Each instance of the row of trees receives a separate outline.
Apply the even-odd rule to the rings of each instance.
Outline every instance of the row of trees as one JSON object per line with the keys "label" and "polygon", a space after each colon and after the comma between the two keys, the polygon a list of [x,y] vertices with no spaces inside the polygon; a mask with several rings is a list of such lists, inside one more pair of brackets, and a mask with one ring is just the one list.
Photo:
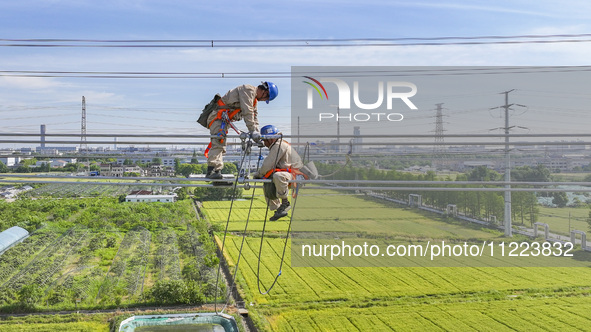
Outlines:
{"label": "row of trees", "polygon": [[[56,168],[52,168],[48,158],[31,158],[20,161],[22,162],[12,171],[17,173],[44,172],[76,172],[80,170],[100,171],[100,163],[110,163],[117,162],[115,158],[98,159],[90,160],[88,166],[82,163],[67,163],[64,167]],[[136,165],[142,167],[147,167],[153,165],[162,165],[162,158],[154,157],[150,163],[133,162],[133,160],[128,158],[124,160],[124,165]],[[9,173],[11,170],[0,160],[0,173]],[[38,161],[47,161],[47,162],[35,167],[30,166],[36,165]]]}
{"label": "row of trees", "polygon": [[[86,166],[80,163],[67,163],[64,167],[58,168],[52,168],[49,162],[41,164],[40,166],[34,167],[29,167],[36,164],[37,160],[35,158],[26,160],[16,168],[15,168],[13,172],[18,173],[45,172],[75,172],[86,167]],[[10,170],[4,163],[0,161],[0,173],[9,173]],[[96,171],[100,170],[100,166],[93,164],[90,168],[91,171]]]}
{"label": "row of trees", "polygon": [[[504,201],[503,192],[469,191],[421,191],[419,187],[428,187],[434,185],[417,185],[417,190],[411,193],[421,194],[424,204],[444,211],[449,203],[457,206],[459,212],[471,217],[489,220],[494,216],[501,221],[504,213]],[[368,168],[323,164],[316,165],[322,175],[337,172],[329,178],[336,179],[360,180],[401,181],[436,181],[437,177],[435,172],[430,171],[425,174],[415,174],[393,170],[380,170],[373,168]],[[532,224],[537,221],[539,211],[536,193],[532,192],[512,192],[512,215],[513,219],[522,223],[528,222]],[[527,166],[515,168],[512,172],[512,180],[526,182],[550,182],[550,171],[541,165],[534,168]],[[443,180],[448,182],[459,181],[503,181],[503,176],[497,172],[482,166],[474,169],[469,172],[457,175],[455,180],[449,177]],[[566,206],[568,200],[565,193],[548,193],[554,198],[553,203],[560,207]],[[410,192],[406,191],[391,191],[386,193],[391,197],[403,200],[407,199]],[[450,183],[450,187],[473,188],[497,187],[488,185],[459,185]]]}
{"label": "row of trees", "polygon": [[[24,160],[12,171],[16,173],[47,172],[51,171],[58,172],[75,172],[82,169],[86,169],[87,166],[81,163],[70,163],[62,168],[52,168],[48,162],[36,167],[31,167],[39,161],[43,161],[46,159],[40,159],[32,158]],[[176,175],[180,175],[187,177],[191,174],[205,174],[207,166],[206,164],[199,164],[195,151],[189,164],[182,164],[180,159],[176,157],[174,167]],[[154,165],[162,165],[162,159],[158,157],[154,157],[151,162],[144,163],[127,158],[124,160],[123,165],[136,165],[140,167],[148,167]],[[109,158],[107,159],[98,159],[89,161],[89,171],[100,171],[100,162],[110,163],[115,162],[116,158]],[[222,173],[230,174],[234,173],[238,170],[235,165],[231,163],[225,163]],[[0,161],[0,173],[7,173],[11,171],[5,164]],[[124,176],[139,176],[139,173],[125,173]]]}

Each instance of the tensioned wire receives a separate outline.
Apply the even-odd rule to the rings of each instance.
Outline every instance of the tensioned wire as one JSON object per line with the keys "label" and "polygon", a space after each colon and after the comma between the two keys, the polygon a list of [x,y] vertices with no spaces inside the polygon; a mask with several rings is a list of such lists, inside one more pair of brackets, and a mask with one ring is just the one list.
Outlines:
{"label": "tensioned wire", "polygon": [[[290,183],[296,183],[300,185],[309,185],[304,188],[316,190],[322,189],[352,191],[357,190],[422,191],[466,191],[499,192],[503,191],[546,192],[591,192],[591,182],[561,182],[553,181],[549,182],[491,181],[434,181],[360,180],[291,180]],[[163,178],[131,177],[127,178],[115,177],[98,177],[102,179],[95,181],[72,181],[79,179],[86,180],[98,178],[96,177],[72,177],[44,175],[39,176],[27,174],[0,174],[0,183],[22,183],[84,185],[137,186],[194,187],[214,187],[210,184],[198,184],[186,182],[210,182],[211,180],[200,178]],[[239,186],[233,178],[232,180],[218,180],[218,182],[235,183],[236,187],[245,189],[252,188],[259,188],[258,184],[272,181],[265,179],[244,179]],[[585,186],[589,188],[556,188],[551,186]],[[166,183],[150,182],[137,182],[140,181],[166,181]],[[504,185],[519,186],[505,189]],[[70,181],[59,181],[62,179],[69,179]],[[481,187],[464,187],[469,185]],[[119,182],[125,180],[134,182]],[[483,187],[485,186],[500,186],[498,187]],[[118,182],[109,182],[116,179]],[[45,179],[58,179],[55,181]],[[355,186],[342,186],[344,185],[357,185]]]}
{"label": "tensioned wire", "polygon": [[[567,182],[553,181],[549,182],[531,181],[429,181],[407,180],[338,180],[324,179],[322,180],[295,180],[289,181],[290,183],[311,184],[351,184],[349,183],[362,184],[413,185],[448,185],[452,184],[463,185],[503,185],[507,184],[516,185],[541,186],[558,185],[572,185],[591,186],[591,182]],[[186,182],[209,182],[212,180],[201,178],[182,178],[160,177],[129,177],[79,176],[71,176],[49,175],[39,174],[39,175],[23,173],[24,174],[6,173],[7,174],[0,173],[0,178],[22,178],[45,179],[67,179],[74,180],[78,179],[89,180],[95,180],[98,178],[102,180],[137,181],[170,181],[174,180]],[[272,182],[269,179],[243,179],[245,183],[259,183]],[[219,182],[234,182],[234,179],[223,180],[216,180]],[[105,182],[105,184],[116,184],[120,182]],[[170,185],[165,183],[156,183],[156,185]],[[133,184],[133,182],[123,182],[123,184]],[[89,183],[102,183],[99,181],[95,182],[86,182]],[[81,182],[66,182],[74,184]]]}
{"label": "tensioned wire", "polygon": [[[354,78],[361,77],[388,77],[392,76],[403,77],[430,76],[453,76],[476,75],[514,74],[535,73],[556,73],[590,71],[591,66],[521,66],[503,67],[499,66],[477,67],[461,67],[455,66],[443,67],[439,66],[430,68],[400,69],[389,69],[354,71],[341,70],[331,71],[315,70],[309,74],[320,75],[326,74],[332,77]],[[255,78],[259,79],[278,78],[292,78],[294,73],[290,72],[143,72],[113,71],[42,71],[20,70],[0,70],[0,76],[27,77],[32,77],[107,78],[114,78],[171,79],[184,79],[241,78]],[[297,76],[303,77],[309,73],[297,72]]]}
{"label": "tensioned wire", "polygon": [[[348,134],[338,135],[284,135],[285,138],[351,138],[433,138],[437,137],[452,138],[463,138],[467,137],[480,138],[503,138],[507,137],[511,138],[534,137],[591,137],[591,133],[544,133],[542,134],[451,134],[442,135],[430,134],[382,134],[352,135]],[[116,134],[112,133],[100,134],[86,134],[84,135],[72,133],[47,133],[42,135],[38,132],[34,133],[5,133],[0,132],[0,136],[39,137],[39,136],[54,137],[122,137],[177,138],[216,138],[216,135],[169,134]],[[227,135],[228,138],[241,138],[237,135]]]}
{"label": "tensioned wire", "polygon": [[[582,146],[591,145],[591,142],[578,141],[568,142],[512,142],[508,143],[502,142],[486,142],[472,141],[468,142],[464,141],[426,142],[416,142],[403,141],[399,142],[367,142],[355,143],[355,145],[370,146],[423,146],[454,145],[458,146],[475,145],[498,146],[502,145],[519,146],[568,146],[577,145]],[[113,145],[111,144],[126,145],[134,145],[138,144],[159,145],[207,145],[210,143],[205,141],[199,142],[175,141],[86,141],[45,141],[44,144],[71,144],[76,145],[85,144],[89,145],[94,144]],[[5,140],[0,140],[0,144],[5,143],[38,144],[42,142],[38,140],[22,140],[9,139]],[[325,147],[339,145],[347,146],[351,145],[347,142],[339,143],[325,143],[318,146]],[[306,143],[299,143],[295,142],[291,144],[295,146],[302,145]],[[240,143],[234,143],[228,142],[228,145],[239,145]]]}
{"label": "tensioned wire", "polygon": [[59,38],[47,39],[42,38],[22,39],[16,39],[4,38],[0,39],[0,47],[100,47],[123,48],[252,48],[289,47],[356,47],[379,46],[429,46],[462,45],[514,44],[574,43],[591,41],[591,34],[563,34],[535,35],[522,35],[504,36],[500,35],[482,36],[455,36],[421,37],[381,38],[310,38],[288,39],[160,39],[66,39]]}
{"label": "tensioned wire", "polygon": [[[305,139],[318,138],[328,139],[333,138],[345,138],[381,139],[386,138],[397,139],[421,139],[441,137],[446,138],[521,138],[534,137],[538,138],[575,137],[591,137],[590,133],[550,134],[544,134],[452,134],[440,136],[432,134],[400,135],[364,135],[360,136],[350,135],[285,135],[284,137]],[[218,137],[214,135],[163,134],[88,134],[84,135],[76,134],[57,134],[44,134],[45,137],[110,138],[183,138],[208,139]],[[398,141],[358,142],[354,145],[378,146],[383,145],[425,145],[429,146],[444,145],[506,145],[506,142],[474,141],[463,141],[428,142],[422,141]],[[39,133],[0,133],[0,137],[10,137],[9,139],[0,139],[0,143],[18,143],[39,144],[43,142],[39,139],[32,140],[16,139],[11,137],[37,137],[43,136]],[[149,141],[117,141],[117,144],[140,144],[163,145],[206,145],[210,142],[166,141],[159,140]],[[509,145],[517,146],[540,145],[587,145],[591,143],[582,141],[566,142],[532,142],[518,141],[509,143]],[[44,140],[44,144],[103,144],[112,145],[113,141],[96,140],[92,141],[54,140]],[[350,145],[350,142],[317,144],[318,146],[331,145]],[[235,135],[227,135],[228,139],[240,139]],[[299,145],[295,141],[291,145]]]}

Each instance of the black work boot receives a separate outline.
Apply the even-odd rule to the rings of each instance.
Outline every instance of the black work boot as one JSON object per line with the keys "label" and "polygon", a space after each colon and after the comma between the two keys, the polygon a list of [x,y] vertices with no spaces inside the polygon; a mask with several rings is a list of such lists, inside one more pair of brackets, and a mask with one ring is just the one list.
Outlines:
{"label": "black work boot", "polygon": [[221,174],[220,170],[215,170],[214,172],[214,167],[212,166],[208,166],[207,171],[206,178],[214,180],[218,180],[223,178],[222,174]]}
{"label": "black work boot", "polygon": [[274,215],[268,219],[270,220],[268,221],[275,221],[288,215],[287,211],[291,209],[291,208],[290,204],[288,200],[286,200],[282,202],[282,203],[277,210],[276,210]]}
{"label": "black work boot", "polygon": [[212,166],[207,166],[206,177],[208,177],[213,173],[214,167]]}

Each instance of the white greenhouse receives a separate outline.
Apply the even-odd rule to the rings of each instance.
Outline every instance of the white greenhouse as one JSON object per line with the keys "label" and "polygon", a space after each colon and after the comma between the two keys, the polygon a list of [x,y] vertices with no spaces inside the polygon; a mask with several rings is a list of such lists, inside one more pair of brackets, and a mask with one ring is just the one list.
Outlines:
{"label": "white greenhouse", "polygon": [[0,254],[4,253],[9,248],[23,240],[29,236],[29,232],[21,227],[15,226],[0,233]]}

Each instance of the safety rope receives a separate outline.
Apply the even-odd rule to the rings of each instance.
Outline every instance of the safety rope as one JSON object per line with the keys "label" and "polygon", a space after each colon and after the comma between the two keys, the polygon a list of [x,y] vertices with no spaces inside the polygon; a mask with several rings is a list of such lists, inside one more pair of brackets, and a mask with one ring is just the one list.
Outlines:
{"label": "safety rope", "polygon": [[[300,186],[296,186],[294,190],[292,210],[284,243],[278,272],[270,286],[266,287],[260,279],[260,269],[263,243],[264,243],[269,207],[267,203],[257,260],[257,287],[261,295],[266,295],[273,289],[282,273],[282,267],[284,263],[287,245],[291,231],[291,227],[296,206]],[[235,286],[239,265],[241,259],[253,205],[256,186],[253,189],[252,196],[239,250],[233,276],[232,283],[229,290],[230,294]],[[236,188],[240,178],[237,178],[234,183],[234,188],[222,243],[221,254],[223,259],[224,249],[234,202],[236,195]],[[245,158],[249,155],[249,167],[250,165],[250,149],[253,142],[249,140],[245,148],[243,141],[243,153],[238,174],[242,176]],[[217,275],[215,301],[214,307],[217,314],[217,299],[219,287],[219,281],[221,269],[221,259]],[[259,153],[259,157],[257,163],[257,172],[262,158],[262,149],[260,146]],[[229,295],[226,303],[219,313],[223,313],[230,301]],[[309,143],[304,153],[304,159],[308,155],[309,160]],[[283,136],[281,133],[278,142],[280,147],[283,142]],[[282,150],[278,148],[275,160],[279,160],[279,154]],[[273,169],[270,178],[272,179],[276,169]],[[351,148],[347,156],[348,161],[352,148],[351,144]],[[261,285],[265,289],[264,293],[261,289]]]}
{"label": "safety rope", "polygon": [[[219,262],[216,280],[216,290],[214,300],[214,309],[216,313],[221,314],[217,310],[218,294],[222,260],[224,255],[225,244],[229,226],[229,224],[233,207],[237,192],[237,187],[239,179],[238,175],[233,183],[233,187],[230,206],[227,220],[224,232],[221,249],[221,258]],[[249,154],[249,150],[244,149],[239,168],[238,170],[238,174],[241,174],[247,154]],[[236,269],[238,268],[236,265]]]}
{"label": "safety rope", "polygon": [[[256,188],[257,187],[253,187],[253,190],[250,204],[243,233],[237,260],[232,280],[232,284],[231,284],[229,289],[231,294],[232,291],[235,286],[237,274],[239,267],[240,260],[242,256],[242,252],[246,238],[247,230],[250,219]],[[250,168],[250,149],[252,145],[252,141],[249,140],[245,149],[246,152],[249,156],[249,160],[248,165]],[[263,147],[259,146],[259,156],[257,159],[257,168],[256,166],[257,172],[260,165],[260,161],[262,158],[262,148]],[[226,303],[220,312],[222,314],[229,304],[230,300],[229,295]]]}
{"label": "safety rope", "polygon": [[[262,282],[260,278],[260,269],[262,250],[265,234],[268,212],[268,205],[265,215],[261,238],[260,242],[257,266],[257,285],[260,295],[267,295],[273,289],[282,273],[282,267],[284,262],[287,245],[291,231],[291,227],[295,211],[300,186],[296,186],[293,202],[292,210],[284,243],[278,272],[270,286],[266,287]],[[349,143],[350,148],[346,156],[347,160],[346,164],[340,169],[330,174],[321,177],[327,177],[335,174],[345,168],[351,161],[350,156],[352,153],[352,139]],[[310,160],[309,153],[309,142],[304,151],[304,160]],[[276,160],[278,160],[280,149],[278,149]],[[261,289],[261,284],[265,290],[264,293]],[[283,137],[282,135],[280,138],[280,144],[281,144]]]}
{"label": "safety rope", "polygon": [[[273,282],[270,287],[266,288],[260,279],[260,267],[262,251],[263,244],[264,240],[268,214],[269,210],[268,203],[265,214],[259,249],[257,267],[257,286],[260,294],[265,295],[269,293],[273,288],[277,282],[282,273],[282,267],[284,262],[287,244],[288,242],[290,231],[297,200],[297,194],[299,190],[299,186],[297,186],[294,193],[296,193],[294,197],[291,215],[285,240],[278,273],[275,277]],[[280,134],[279,143],[279,148],[283,141],[283,136],[284,135]],[[277,154],[275,160],[279,160],[279,154],[281,150],[280,148],[277,150]],[[268,177],[272,179],[275,172],[276,167],[272,173],[270,177]],[[261,289],[261,284],[265,290],[265,293]]]}
{"label": "safety rope", "polygon": [[[257,266],[257,285],[260,295],[266,295],[273,289],[282,273],[282,267],[284,262],[287,244],[291,230],[291,226],[294,214],[297,201],[297,196],[300,186],[297,186],[295,190],[296,194],[293,203],[291,215],[289,222],[280,263],[279,270],[272,283],[270,287],[266,288],[260,279],[260,268],[262,249],[263,245],[268,213],[268,207],[265,216],[265,220],[263,226],[260,245],[259,250]],[[265,292],[261,291],[261,284],[265,290]]]}

